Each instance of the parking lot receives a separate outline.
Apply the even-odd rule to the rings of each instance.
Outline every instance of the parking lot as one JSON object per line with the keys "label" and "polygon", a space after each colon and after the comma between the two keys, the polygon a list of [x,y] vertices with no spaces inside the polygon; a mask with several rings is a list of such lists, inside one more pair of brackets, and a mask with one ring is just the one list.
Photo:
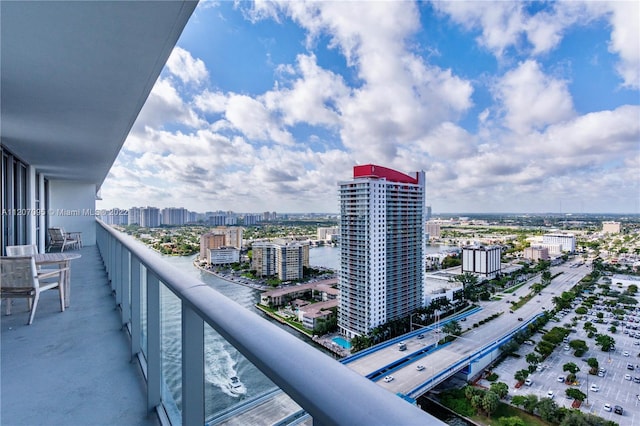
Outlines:
{"label": "parking lot", "polygon": [[[623,425],[640,425],[640,338],[640,310],[624,316],[617,326],[617,332],[613,335],[609,329],[614,318],[605,308],[595,305],[594,309],[577,321],[575,328],[568,336],[568,341],[578,339],[586,341],[589,350],[578,358],[563,342],[529,377],[531,385],[516,389],[514,376],[515,372],[528,367],[525,357],[534,350],[534,345],[522,344],[518,352],[520,358],[508,358],[492,370],[499,375],[498,380],[509,384],[510,396],[534,394],[541,398],[548,397],[551,390],[555,402],[560,406],[570,407],[573,400],[567,397],[565,391],[571,387],[577,388],[588,396],[579,409]],[[608,353],[603,351],[596,345],[595,338],[588,338],[583,326],[587,321],[592,322],[599,334],[609,335],[615,339],[615,350]],[[577,386],[571,386],[564,383],[559,377],[566,377],[568,372],[562,371],[563,364],[574,362],[581,369],[577,374]],[[565,315],[557,315],[558,322],[551,320],[545,328],[549,330],[555,326],[570,324],[572,319],[580,316],[575,313],[575,306]],[[589,368],[585,360],[595,357],[604,373],[598,376],[588,374]],[[598,311],[604,313],[603,324],[596,323]],[[616,404],[624,409],[623,415],[614,413]],[[536,334],[531,338],[536,343],[541,340],[542,334]]]}

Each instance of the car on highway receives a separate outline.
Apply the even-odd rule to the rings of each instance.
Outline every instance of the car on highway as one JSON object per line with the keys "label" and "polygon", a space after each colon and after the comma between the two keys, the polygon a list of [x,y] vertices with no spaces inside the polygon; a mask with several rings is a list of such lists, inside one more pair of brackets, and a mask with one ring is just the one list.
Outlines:
{"label": "car on highway", "polygon": [[417,339],[422,339],[424,338],[424,334],[418,334],[417,337]]}
{"label": "car on highway", "polygon": [[425,366],[423,365],[417,365],[416,368],[418,371],[421,371],[425,369]]}
{"label": "car on highway", "polygon": [[384,377],[384,382],[388,383],[394,380],[394,377],[391,375],[389,375]]}

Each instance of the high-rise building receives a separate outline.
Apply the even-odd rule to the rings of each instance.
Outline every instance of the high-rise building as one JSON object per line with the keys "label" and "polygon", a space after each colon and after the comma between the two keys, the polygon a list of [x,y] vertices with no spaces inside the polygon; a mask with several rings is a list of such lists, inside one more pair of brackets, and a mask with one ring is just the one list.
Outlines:
{"label": "high-rise building", "polygon": [[423,170],[411,176],[385,167],[369,164],[353,167],[353,180],[339,183],[340,215],[341,265],[339,276],[340,300],[338,324],[342,334],[349,338],[366,334],[374,328],[393,319],[406,317],[423,305],[426,243],[425,175]]}
{"label": "high-rise building", "polygon": [[161,214],[161,223],[164,225],[184,225],[188,220],[188,211],[184,208],[179,208],[171,207],[162,209]]}
{"label": "high-rise building", "polygon": [[160,212],[159,208],[153,207],[146,207],[140,209],[140,223],[139,223],[141,227],[152,228],[160,226]]}
{"label": "high-rise building", "polygon": [[472,246],[463,247],[462,252],[462,273],[468,272],[481,275],[487,277],[492,277],[501,271],[501,246],[494,246],[474,245]]}
{"label": "high-rise building", "polygon": [[141,223],[141,209],[143,208],[135,207],[131,207],[128,212],[128,225],[140,225]]}
{"label": "high-rise building", "polygon": [[426,225],[427,232],[429,240],[430,239],[437,239],[441,237],[441,225],[438,223],[432,221],[428,221]]}

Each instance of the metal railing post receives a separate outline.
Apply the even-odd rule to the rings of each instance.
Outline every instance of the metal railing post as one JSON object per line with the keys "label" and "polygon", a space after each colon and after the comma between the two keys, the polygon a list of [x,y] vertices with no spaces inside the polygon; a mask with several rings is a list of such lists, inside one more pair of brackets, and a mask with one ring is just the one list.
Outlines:
{"label": "metal railing post", "polygon": [[151,271],[147,271],[147,407],[149,411],[155,410],[161,403],[161,345],[160,290],[160,281]]}
{"label": "metal railing post", "polygon": [[130,268],[130,253],[123,245],[121,259],[122,264],[121,279],[121,287],[122,291],[121,298],[121,309],[122,325],[125,329],[131,320],[131,291]]}
{"label": "metal railing post", "polygon": [[130,282],[131,282],[131,355],[133,360],[140,351],[141,349],[141,305],[142,301],[141,294],[141,278],[140,280],[141,267],[139,259],[132,254],[131,255]]}
{"label": "metal railing post", "polygon": [[186,426],[191,425],[203,425],[205,421],[204,406],[204,322],[200,316],[195,312],[183,301],[182,304],[182,424]]}

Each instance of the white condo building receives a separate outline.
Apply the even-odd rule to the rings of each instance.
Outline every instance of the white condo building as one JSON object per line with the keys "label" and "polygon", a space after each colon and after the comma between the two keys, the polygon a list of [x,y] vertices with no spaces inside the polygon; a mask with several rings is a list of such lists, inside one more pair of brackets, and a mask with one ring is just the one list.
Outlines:
{"label": "white condo building", "polygon": [[[561,245],[561,251],[564,252],[574,253],[576,248],[576,238],[574,234],[564,233],[552,233],[543,235],[543,246],[552,245]],[[550,248],[550,254],[552,251]]]}
{"label": "white condo building", "polygon": [[424,293],[424,272],[426,267],[425,208],[425,175],[423,171],[417,172],[412,176],[384,167],[369,164],[353,167],[353,180],[339,183],[340,213],[341,265],[339,276],[340,299],[338,323],[342,334],[349,338],[366,334],[374,328],[391,320],[404,317],[423,305]]}

